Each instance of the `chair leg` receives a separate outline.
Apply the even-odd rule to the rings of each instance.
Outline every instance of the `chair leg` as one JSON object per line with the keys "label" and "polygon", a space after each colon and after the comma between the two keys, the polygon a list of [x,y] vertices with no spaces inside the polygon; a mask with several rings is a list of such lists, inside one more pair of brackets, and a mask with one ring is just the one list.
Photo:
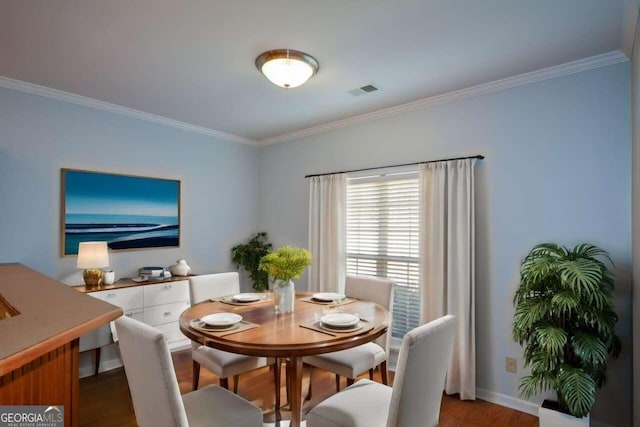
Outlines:
{"label": "chair leg", "polygon": [[229,383],[228,378],[220,378],[219,381],[219,385],[224,388],[228,390],[229,388]]}
{"label": "chair leg", "polygon": [[380,364],[381,375],[382,379],[382,383],[385,385],[388,385],[387,370],[387,363],[388,362],[384,361]]}
{"label": "chair leg", "polygon": [[275,387],[274,385],[275,397],[275,409],[277,416],[279,415],[280,405],[280,399],[281,377],[281,363],[282,363],[280,358],[275,358],[274,369],[274,381]]}
{"label": "chair leg", "polygon": [[337,374],[335,374],[336,392],[339,392],[340,390],[340,376]]}
{"label": "chair leg", "polygon": [[374,379],[374,370],[373,368],[369,370],[369,378],[372,382]]}
{"label": "chair leg", "polygon": [[355,381],[355,379],[347,377],[346,384],[347,382],[347,387],[353,385]]}
{"label": "chair leg", "polygon": [[292,386],[292,385],[290,381],[290,377],[288,373],[289,371],[290,364],[290,360],[286,358],[285,366],[286,364],[286,370],[285,368],[286,375],[286,379],[285,383],[286,387],[286,395],[287,403],[291,402],[290,401],[290,390]]}
{"label": "chair leg", "polygon": [[312,386],[313,366],[309,365],[309,379],[308,392],[305,400],[309,401],[312,397]]}
{"label": "chair leg", "polygon": [[99,347],[98,346],[95,350],[95,367],[94,376],[97,377],[99,373],[100,360],[101,354],[101,348]]}
{"label": "chair leg", "polygon": [[238,391],[239,375],[238,374],[233,376],[234,382],[234,383],[233,391],[236,395]]}
{"label": "chair leg", "polygon": [[192,368],[193,366],[192,373],[192,387],[193,391],[197,390],[198,389],[199,379],[200,369],[200,365],[197,361],[193,361]]}

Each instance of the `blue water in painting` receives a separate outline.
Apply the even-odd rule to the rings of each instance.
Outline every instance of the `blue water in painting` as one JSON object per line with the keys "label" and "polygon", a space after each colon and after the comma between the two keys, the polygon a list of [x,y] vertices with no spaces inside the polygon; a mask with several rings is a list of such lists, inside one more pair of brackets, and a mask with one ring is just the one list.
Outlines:
{"label": "blue water in painting", "polygon": [[179,246],[179,229],[177,216],[116,215],[104,214],[66,214],[65,219],[66,224],[65,231],[65,254],[77,254],[79,241],[106,241],[111,249],[129,249],[145,247],[156,247]]}

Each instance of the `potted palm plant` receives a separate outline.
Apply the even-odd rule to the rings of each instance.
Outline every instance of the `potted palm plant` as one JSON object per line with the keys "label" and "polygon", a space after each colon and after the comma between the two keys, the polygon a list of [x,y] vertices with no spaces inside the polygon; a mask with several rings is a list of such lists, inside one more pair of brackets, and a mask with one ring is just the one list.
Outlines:
{"label": "potted palm plant", "polygon": [[[524,365],[530,367],[530,374],[523,377],[519,388],[525,399],[547,389],[555,390],[558,399],[555,405],[546,401],[540,409],[540,426],[588,425],[588,415],[594,403],[596,390],[606,383],[606,367],[609,356],[617,358],[621,350],[621,343],[614,330],[618,319],[612,301],[612,293],[614,289],[613,275],[601,259],[612,263],[607,252],[591,244],[580,244],[572,249],[550,243],[535,246],[522,262],[519,287],[514,298],[515,309],[513,335],[515,341],[524,346]],[[559,419],[548,424],[549,417]]]}
{"label": "potted palm plant", "polygon": [[238,244],[232,248],[232,260],[237,268],[243,267],[247,272],[252,282],[252,287],[257,291],[264,291],[268,289],[268,275],[265,271],[260,269],[260,260],[271,251],[272,244],[267,242],[267,232],[259,232],[245,244]]}

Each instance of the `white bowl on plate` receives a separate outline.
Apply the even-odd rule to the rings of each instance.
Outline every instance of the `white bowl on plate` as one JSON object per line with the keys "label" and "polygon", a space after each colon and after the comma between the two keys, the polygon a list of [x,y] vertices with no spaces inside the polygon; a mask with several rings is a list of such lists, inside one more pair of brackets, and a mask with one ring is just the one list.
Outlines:
{"label": "white bowl on plate", "polygon": [[207,325],[217,327],[224,327],[233,325],[239,322],[243,319],[240,315],[233,313],[224,313],[216,313],[203,316],[200,320]]}
{"label": "white bowl on plate", "polygon": [[321,323],[326,326],[334,328],[349,328],[357,325],[360,320],[359,317],[353,314],[345,313],[332,313],[321,316]]}
{"label": "white bowl on plate", "polygon": [[242,294],[237,294],[233,296],[232,295],[232,300],[238,302],[252,302],[261,300],[263,298],[259,295],[254,293],[240,293]]}
{"label": "white bowl on plate", "polygon": [[345,298],[345,295],[340,293],[326,292],[322,292],[324,293],[317,293],[313,294],[312,298],[319,301],[327,301],[325,302],[337,301],[341,300]]}

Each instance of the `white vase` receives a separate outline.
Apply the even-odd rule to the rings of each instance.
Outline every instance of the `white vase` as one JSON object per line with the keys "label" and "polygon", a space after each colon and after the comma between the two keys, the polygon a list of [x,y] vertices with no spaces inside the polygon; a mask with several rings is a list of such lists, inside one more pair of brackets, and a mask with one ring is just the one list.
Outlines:
{"label": "white vase", "polygon": [[279,280],[275,280],[273,285],[275,313],[286,313],[293,312],[294,308],[295,294],[295,287],[294,283],[291,279],[287,282]]}
{"label": "white vase", "polygon": [[185,259],[181,259],[176,262],[176,264],[175,264],[170,267],[170,271],[173,276],[187,276],[189,275],[191,270]]}
{"label": "white vase", "polygon": [[115,279],[115,274],[113,270],[106,270],[104,271],[103,272],[103,284],[106,285],[111,285],[114,283]]}
{"label": "white vase", "polygon": [[589,415],[583,418],[577,418],[571,415],[546,407],[545,403],[539,407],[539,427],[589,427],[590,423]]}

